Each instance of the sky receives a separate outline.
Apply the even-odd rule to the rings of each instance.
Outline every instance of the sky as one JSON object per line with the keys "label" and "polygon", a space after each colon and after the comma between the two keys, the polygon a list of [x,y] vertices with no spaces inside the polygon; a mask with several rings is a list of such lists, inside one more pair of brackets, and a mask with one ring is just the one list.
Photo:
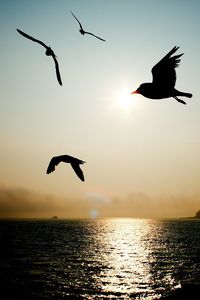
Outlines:
{"label": "sky", "polygon": [[[162,0],[92,0],[17,0],[0,1],[0,33],[1,37],[0,82],[0,218],[11,217],[49,217],[56,215],[61,218],[129,217],[144,218],[170,218],[194,216],[200,208],[200,89],[199,80],[200,74],[199,1],[173,0],[166,1]],[[128,95],[144,82],[151,82],[152,78],[151,69],[159,60],[175,46],[179,46],[177,54],[184,53],[177,71],[176,89],[194,94],[192,99],[186,99],[187,105],[183,105],[171,98],[160,100],[150,100],[140,95]],[[46,170],[51,157],[63,154],[67,154],[86,161],[81,167],[85,175],[85,182],[80,181],[69,164],[59,164],[53,173],[47,175]],[[45,48],[21,36],[16,30],[17,28],[51,46],[58,58],[63,86],[58,85],[52,58],[45,55]],[[74,13],[81,22],[84,29],[104,38],[106,42],[101,41],[89,35],[82,36],[79,32],[79,26],[70,11]]]}

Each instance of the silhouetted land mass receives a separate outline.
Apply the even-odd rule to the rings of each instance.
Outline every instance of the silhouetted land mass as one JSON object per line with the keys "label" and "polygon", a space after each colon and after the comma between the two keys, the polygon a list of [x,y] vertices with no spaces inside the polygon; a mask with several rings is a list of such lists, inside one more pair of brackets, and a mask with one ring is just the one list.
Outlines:
{"label": "silhouetted land mass", "polygon": [[16,30],[23,36],[37,43],[38,43],[43,46],[46,50],[45,54],[48,56],[52,56],[53,60],[54,60],[55,66],[56,71],[57,79],[60,85],[62,85],[61,77],[59,69],[59,67],[56,55],[55,54],[51,48],[43,43],[43,42],[39,40],[34,38],[29,35],[18,29]]}
{"label": "silhouetted land mass", "polygon": [[154,99],[160,99],[172,97],[182,104],[186,104],[187,103],[176,96],[182,96],[190,98],[192,97],[192,94],[179,91],[175,89],[176,75],[175,68],[179,66],[180,58],[184,53],[178,55],[170,56],[175,53],[179,48],[175,46],[172,50],[157,63],[152,69],[153,80],[152,83],[142,83],[137,90],[130,94],[140,94],[147,98]]}
{"label": "silhouetted land mass", "polygon": [[93,36],[103,41],[107,41],[106,40],[99,37],[90,32],[84,30],[80,22],[75,15],[74,15],[72,11],[71,12],[71,13],[75,19],[76,19],[79,24],[80,28],[79,32],[83,35],[88,34]]}
{"label": "silhouetted land mass", "polygon": [[196,213],[195,218],[200,218],[200,210]]}
{"label": "silhouetted land mass", "polygon": [[61,162],[70,163],[77,176],[83,181],[85,180],[83,172],[80,167],[79,165],[82,164],[86,163],[85,162],[81,160],[68,155],[63,155],[59,156],[56,156],[52,158],[47,169],[47,171],[46,173],[48,174],[54,171],[55,170],[55,166],[59,164]]}
{"label": "silhouetted land mass", "polygon": [[196,212],[195,216],[188,217],[185,219],[200,219],[200,211],[199,211],[197,212]]}

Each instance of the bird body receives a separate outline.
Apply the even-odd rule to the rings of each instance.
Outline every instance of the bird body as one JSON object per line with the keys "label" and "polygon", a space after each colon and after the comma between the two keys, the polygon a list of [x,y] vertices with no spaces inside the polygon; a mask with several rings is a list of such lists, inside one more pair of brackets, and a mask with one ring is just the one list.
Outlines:
{"label": "bird body", "polygon": [[57,165],[61,162],[70,163],[77,176],[83,181],[85,180],[84,175],[79,165],[82,164],[86,163],[85,162],[77,158],[67,155],[59,155],[61,156],[56,156],[52,158],[48,166],[46,173],[48,174],[54,171],[55,171],[55,166]]}
{"label": "bird body", "polygon": [[88,34],[93,36],[100,40],[105,41],[105,39],[103,39],[97,36],[90,32],[84,30],[81,23],[80,22],[77,18],[73,13],[71,10],[71,13],[75,19],[76,19],[79,24],[80,28],[79,32],[83,35]]}
{"label": "bird body", "polygon": [[16,30],[23,36],[35,42],[36,42],[41,45],[46,49],[45,54],[48,56],[52,56],[53,60],[54,60],[55,66],[56,71],[57,79],[60,85],[62,85],[61,75],[60,74],[59,67],[58,63],[57,58],[54,52],[50,47],[50,46],[45,45],[43,42],[37,39],[36,39],[29,35],[18,29]]}
{"label": "bird body", "polygon": [[176,97],[178,96],[182,96],[190,98],[192,97],[192,94],[179,91],[175,88],[176,78],[176,74],[175,69],[178,65],[180,61],[179,57],[180,58],[183,54],[172,56],[171,55],[175,53],[179,47],[174,47],[165,57],[152,68],[153,79],[152,83],[145,83],[141,84],[137,90],[130,94],[140,94],[147,98],[154,99],[160,99],[172,97],[182,104],[187,104],[182,100]]}
{"label": "bird body", "polygon": [[144,97],[152,99],[161,99],[178,96],[183,96],[188,97],[190,98],[191,96],[190,95],[192,94],[181,92],[173,88],[174,89],[170,89],[162,87],[163,88],[153,86],[152,83],[142,83],[139,88],[134,92],[132,93],[139,93],[143,95]]}

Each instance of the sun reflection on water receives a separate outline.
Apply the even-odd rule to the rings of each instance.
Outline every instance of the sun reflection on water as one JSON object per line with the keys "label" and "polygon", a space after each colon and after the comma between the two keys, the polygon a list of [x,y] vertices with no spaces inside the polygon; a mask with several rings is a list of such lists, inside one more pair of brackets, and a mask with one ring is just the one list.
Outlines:
{"label": "sun reflection on water", "polygon": [[[128,297],[132,297],[135,299],[156,299],[160,297],[162,292],[167,286],[172,288],[178,285],[170,271],[163,269],[162,273],[162,255],[158,266],[157,258],[154,254],[158,251],[166,251],[160,248],[160,234],[163,234],[162,224],[159,224],[153,220],[123,219],[110,219],[108,220],[97,220],[96,227],[93,237],[94,239],[91,244],[92,249],[97,248],[93,253],[93,257],[94,261],[98,261],[101,266],[98,270],[98,272],[93,274],[93,280],[100,290],[107,295],[122,296],[126,299],[131,299]],[[159,283],[163,281],[163,285]],[[119,299],[123,298],[115,298]]]}
{"label": "sun reflection on water", "polygon": [[101,259],[103,260],[107,267],[101,271],[101,273],[97,280],[101,281],[102,289],[107,292],[120,293],[127,293],[132,294],[137,293],[138,288],[141,292],[142,288],[146,292],[150,278],[149,277],[149,258],[150,250],[145,246],[144,239],[148,234],[151,229],[149,225],[149,221],[144,220],[124,219],[119,222],[116,220],[109,220],[106,224],[107,228],[107,232],[106,236],[102,236],[102,240],[98,241],[100,243],[105,247],[102,251]]}

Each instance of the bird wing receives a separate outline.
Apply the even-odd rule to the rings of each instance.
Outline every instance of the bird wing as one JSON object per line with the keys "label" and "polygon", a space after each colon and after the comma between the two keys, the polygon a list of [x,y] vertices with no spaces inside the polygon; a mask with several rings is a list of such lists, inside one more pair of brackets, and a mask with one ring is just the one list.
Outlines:
{"label": "bird wing", "polygon": [[101,38],[97,36],[92,33],[85,31],[85,34],[89,34],[103,41],[107,41],[106,40]]}
{"label": "bird wing", "polygon": [[53,55],[53,57],[55,64],[57,78],[60,85],[62,86],[61,75],[60,76],[59,65],[55,55]]}
{"label": "bird wing", "polygon": [[180,60],[179,58],[183,55],[183,53],[172,57],[169,57],[177,51],[179,47],[175,46],[172,50],[157,63],[152,69],[153,80],[153,84],[157,85],[160,88],[164,87],[165,88],[173,88],[175,85],[176,79],[176,75],[175,68],[178,67]]}
{"label": "bird wing", "polygon": [[23,36],[33,41],[38,43],[47,49],[48,47],[41,41],[34,38],[29,35],[18,29],[16,30]]}
{"label": "bird wing", "polygon": [[83,181],[85,180],[83,172],[80,167],[78,163],[71,163],[71,165],[77,176]]}
{"label": "bird wing", "polygon": [[76,20],[78,21],[80,28],[80,29],[84,31],[82,26],[80,22],[77,18],[73,13],[71,10],[71,13]]}
{"label": "bird wing", "polygon": [[62,161],[60,157],[59,156],[57,157],[53,157],[50,162],[47,169],[46,173],[48,174],[54,171],[55,171],[55,166],[57,165]]}

